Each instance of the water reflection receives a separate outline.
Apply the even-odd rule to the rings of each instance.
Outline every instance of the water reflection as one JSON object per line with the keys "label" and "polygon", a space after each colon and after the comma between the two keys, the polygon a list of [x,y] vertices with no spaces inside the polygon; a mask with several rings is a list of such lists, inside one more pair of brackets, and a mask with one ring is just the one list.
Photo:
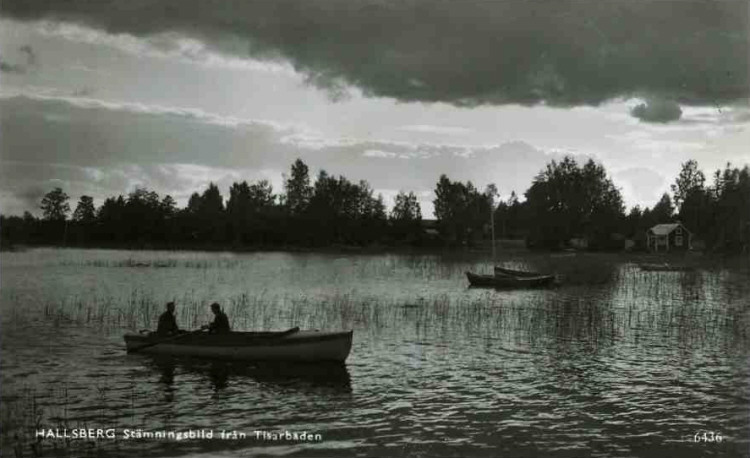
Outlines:
{"label": "water reflection", "polygon": [[343,393],[351,393],[351,379],[346,365],[321,363],[314,364],[306,363],[256,362],[251,363],[205,360],[159,356],[138,355],[133,357],[141,358],[144,365],[158,375],[158,382],[164,387],[164,391],[168,398],[182,380],[190,377],[191,384],[196,374],[208,382],[214,391],[224,390],[233,383],[252,382],[265,385],[275,385],[298,390],[318,389],[322,388]]}

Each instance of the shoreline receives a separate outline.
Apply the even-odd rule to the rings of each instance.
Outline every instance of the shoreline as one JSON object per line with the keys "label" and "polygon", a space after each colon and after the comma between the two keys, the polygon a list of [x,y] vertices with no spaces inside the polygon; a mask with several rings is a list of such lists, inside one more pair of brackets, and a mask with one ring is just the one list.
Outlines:
{"label": "shoreline", "polygon": [[[18,253],[38,249],[79,250],[97,250],[139,252],[175,252],[218,253],[240,254],[261,253],[378,255],[385,254],[408,255],[447,255],[483,257],[490,261],[492,257],[491,251],[482,247],[416,246],[395,246],[375,245],[363,246],[335,245],[315,247],[304,247],[291,245],[279,246],[268,246],[236,247],[219,245],[213,246],[164,246],[100,245],[51,245],[36,244],[30,245],[0,246],[0,253]],[[717,263],[732,262],[746,263],[750,268],[750,253],[734,253],[702,251],[670,252],[624,251],[551,250],[531,249],[514,242],[511,246],[505,246],[498,249],[496,258],[500,262],[508,261],[508,256],[563,261],[567,258],[576,258],[582,262],[583,258],[598,259],[614,258],[637,263],[644,263],[657,261],[676,262],[697,267],[711,267]]]}

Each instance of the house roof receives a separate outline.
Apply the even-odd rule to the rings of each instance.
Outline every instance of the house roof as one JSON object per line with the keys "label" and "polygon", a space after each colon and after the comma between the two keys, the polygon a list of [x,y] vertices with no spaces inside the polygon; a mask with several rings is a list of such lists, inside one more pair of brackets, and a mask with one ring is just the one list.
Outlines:
{"label": "house roof", "polygon": [[683,227],[681,223],[670,223],[668,224],[658,224],[652,227],[649,231],[655,235],[667,235],[679,227]]}

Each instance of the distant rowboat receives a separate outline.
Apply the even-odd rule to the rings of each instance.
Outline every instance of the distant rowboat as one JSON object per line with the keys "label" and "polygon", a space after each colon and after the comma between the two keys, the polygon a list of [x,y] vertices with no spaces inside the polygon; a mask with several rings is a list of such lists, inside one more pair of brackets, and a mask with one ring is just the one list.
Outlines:
{"label": "distant rowboat", "polygon": [[193,333],[167,338],[153,334],[128,334],[124,336],[128,352],[139,352],[153,354],[247,361],[339,362],[343,364],[351,350],[353,331],[339,332],[299,331],[292,332],[233,332],[225,334]]}
{"label": "distant rowboat", "polygon": [[480,275],[469,272],[465,272],[471,286],[480,287],[509,288],[529,288],[550,286],[554,283],[555,277],[551,275],[545,275],[529,277],[524,277],[505,275]]}
{"label": "distant rowboat", "polygon": [[528,278],[544,277],[549,275],[537,272],[529,271],[523,271],[505,268],[498,266],[494,266],[494,272],[496,276],[499,275],[515,277]]}
{"label": "distant rowboat", "polygon": [[665,272],[685,272],[694,271],[695,267],[689,266],[671,265],[667,263],[661,264],[639,264],[640,269],[644,271]]}

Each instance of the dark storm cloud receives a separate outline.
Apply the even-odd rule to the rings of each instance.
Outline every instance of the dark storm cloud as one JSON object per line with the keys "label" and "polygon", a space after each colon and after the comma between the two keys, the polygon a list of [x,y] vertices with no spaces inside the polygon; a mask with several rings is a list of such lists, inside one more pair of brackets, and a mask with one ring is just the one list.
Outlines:
{"label": "dark storm cloud", "polygon": [[635,117],[645,122],[664,123],[677,120],[681,117],[682,111],[679,105],[672,101],[655,99],[638,105],[631,110],[631,114]]}
{"label": "dark storm cloud", "polygon": [[542,102],[562,106],[598,103],[617,96],[646,95],[674,100],[682,104],[718,104],[748,96],[748,3],[741,1],[539,0],[534,1],[442,0],[249,0],[201,1],[170,0],[88,1],[6,0],[3,5],[4,15],[20,20],[51,20],[75,22],[115,33],[126,33],[148,38],[164,47],[162,37],[175,33],[199,39],[221,53],[265,59],[287,59],[313,84],[341,96],[346,86],[356,86],[369,96],[394,98],[403,101],[439,101],[461,106],[514,103],[531,104]]}
{"label": "dark storm cloud", "polygon": [[21,65],[11,63],[4,60],[0,58],[0,72],[6,73],[10,73],[21,74],[25,73],[25,67]]}

